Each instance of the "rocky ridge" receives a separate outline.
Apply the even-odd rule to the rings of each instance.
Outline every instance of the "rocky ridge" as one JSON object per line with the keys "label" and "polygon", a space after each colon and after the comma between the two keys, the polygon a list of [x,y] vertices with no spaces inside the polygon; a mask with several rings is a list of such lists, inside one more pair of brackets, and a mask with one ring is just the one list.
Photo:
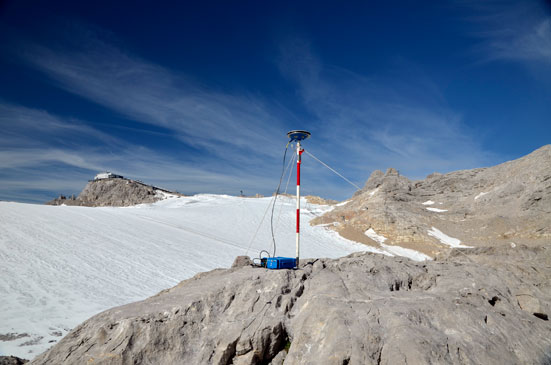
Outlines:
{"label": "rocky ridge", "polygon": [[412,181],[390,168],[384,174],[381,170],[373,172],[363,188],[357,192],[348,202],[336,205],[334,210],[312,221],[311,224],[327,224],[347,238],[375,246],[381,245],[364,233],[369,229],[386,239],[385,244],[402,246],[434,256],[449,247],[436,236],[434,228],[470,246],[525,244],[529,245],[545,243],[551,241],[551,145],[546,145],[527,156],[492,167],[458,171],[445,174],[435,173],[420,181]]}
{"label": "rocky ridge", "polygon": [[145,184],[139,181],[123,178],[104,178],[106,179],[93,180],[89,181],[77,198],[73,196],[68,198],[62,195],[55,199],[46,203],[49,205],[61,205],[99,207],[104,206],[113,206],[117,207],[148,203],[153,203],[169,196],[181,196],[181,194]]}
{"label": "rocky ridge", "polygon": [[31,364],[173,364],[375,364],[437,363],[442,364],[488,364],[551,363],[551,323],[548,319],[551,308],[551,252],[548,247],[517,246],[468,249],[457,249],[433,261],[420,262],[368,253],[358,253],[343,258],[302,261],[298,270],[269,270],[251,267],[246,259],[237,261],[246,266],[216,270],[198,275],[143,301],[111,309],[88,320],[73,330],[58,344],[33,360]]}

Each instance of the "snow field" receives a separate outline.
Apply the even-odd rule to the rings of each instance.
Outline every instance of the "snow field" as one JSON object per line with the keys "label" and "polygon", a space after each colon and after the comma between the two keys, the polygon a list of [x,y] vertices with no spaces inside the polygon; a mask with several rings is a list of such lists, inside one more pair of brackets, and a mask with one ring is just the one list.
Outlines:
{"label": "snow field", "polygon": [[476,196],[475,196],[474,200],[477,200],[485,195],[489,193],[490,192],[482,192],[480,193]]}
{"label": "snow field", "polygon": [[379,235],[372,229],[374,228],[369,228],[365,233],[368,237],[377,242],[380,244],[384,243],[385,242],[387,238],[381,235]]}
{"label": "snow field", "polygon": [[442,209],[429,207],[427,208],[426,209],[433,212],[447,212],[447,210],[446,209]]}
{"label": "snow field", "polygon": [[369,238],[380,244],[383,249],[381,253],[386,254],[392,256],[403,256],[411,259],[417,261],[432,260],[432,258],[418,251],[398,246],[388,245],[384,244],[387,238],[383,236],[378,234],[371,228],[364,233]]}
{"label": "snow field", "polygon": [[398,246],[387,245],[383,243],[381,246],[388,252],[394,255],[399,256],[407,257],[415,261],[419,261],[432,260],[430,256],[424,254],[418,251]]}
{"label": "snow field", "polygon": [[341,202],[337,204],[334,205],[336,206],[343,206],[349,203],[351,200],[348,200]]}
{"label": "snow field", "polygon": [[[156,203],[123,208],[98,208],[38,205],[4,202],[0,202],[0,325],[0,335],[12,333],[29,335],[12,341],[0,341],[0,355],[12,355],[31,359],[57,342],[71,329],[89,317],[109,308],[146,298],[198,273],[220,267],[229,267],[237,255],[257,256],[261,248],[273,252],[268,212],[255,240],[250,242],[272,198],[244,198],[216,195],[198,195],[190,197],[170,198]],[[303,200],[301,204],[301,257],[341,257],[357,251],[372,250],[364,245],[346,240],[333,231],[323,227],[311,227],[307,222],[333,207],[310,204]],[[279,196],[274,214],[277,255],[295,257],[295,234],[296,204],[294,199]]]}
{"label": "snow field", "polygon": [[463,248],[471,248],[471,246],[462,245],[460,240],[459,239],[448,236],[439,230],[432,226],[431,230],[427,231],[428,235],[436,238],[443,244],[447,245],[451,247],[458,248],[462,247]]}

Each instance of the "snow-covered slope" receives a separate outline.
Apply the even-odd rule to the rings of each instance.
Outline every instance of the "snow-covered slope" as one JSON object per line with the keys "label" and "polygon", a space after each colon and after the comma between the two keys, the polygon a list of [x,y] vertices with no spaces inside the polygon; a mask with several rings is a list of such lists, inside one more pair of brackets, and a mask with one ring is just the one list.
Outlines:
{"label": "snow-covered slope", "polygon": [[[229,267],[237,255],[257,256],[261,249],[272,251],[268,211],[254,242],[250,242],[272,198],[255,199],[215,195],[197,195],[192,197],[170,198],[156,203],[124,208],[100,208],[36,205],[0,202],[0,355],[14,355],[25,358],[32,358],[54,344],[74,326],[95,314],[111,307],[143,299],[175,284],[197,273],[219,267]],[[334,232],[323,227],[312,227],[306,222],[332,208],[327,206],[309,204],[304,199],[301,230],[302,234],[301,257],[340,257],[356,251],[371,250],[366,246],[343,239]],[[279,197],[274,216],[276,231],[277,255],[295,257],[295,202],[291,198]],[[6,340],[27,334],[16,339]]]}

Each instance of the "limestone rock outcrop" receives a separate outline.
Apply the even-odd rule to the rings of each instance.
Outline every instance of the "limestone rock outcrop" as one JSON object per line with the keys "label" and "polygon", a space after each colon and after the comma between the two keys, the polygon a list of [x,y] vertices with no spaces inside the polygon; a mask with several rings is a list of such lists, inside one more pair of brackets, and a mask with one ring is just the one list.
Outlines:
{"label": "limestone rock outcrop", "polygon": [[548,246],[493,247],[453,250],[433,261],[420,262],[368,253],[359,253],[338,259],[303,260],[298,270],[270,270],[245,266],[202,273],[146,300],[111,309],[95,316],[77,327],[51,349],[33,360],[32,364],[343,364],[542,364],[551,362],[551,322],[547,319],[551,309],[551,251]]}
{"label": "limestone rock outcrop", "polygon": [[28,360],[23,359],[13,356],[0,356],[0,365],[22,365],[28,362]]}
{"label": "limestone rock outcrop", "polygon": [[384,243],[414,249],[433,257],[449,247],[428,232],[434,228],[471,246],[523,244],[531,245],[551,242],[551,145],[546,145],[524,157],[492,167],[458,171],[445,174],[435,173],[420,181],[412,181],[401,175],[394,169],[373,172],[363,188],[355,193],[348,203],[336,205],[335,209],[313,220],[311,224],[329,224],[344,237],[375,246],[379,245],[364,234],[370,228],[388,240]]}
{"label": "limestone rock outcrop", "polygon": [[153,203],[162,199],[168,194],[177,196],[182,194],[172,192],[142,183],[142,182],[124,178],[108,178],[89,181],[77,198],[73,197],[67,198],[63,195],[45,204],[54,205],[89,206],[93,207],[104,206],[113,206],[117,207],[148,203]]}

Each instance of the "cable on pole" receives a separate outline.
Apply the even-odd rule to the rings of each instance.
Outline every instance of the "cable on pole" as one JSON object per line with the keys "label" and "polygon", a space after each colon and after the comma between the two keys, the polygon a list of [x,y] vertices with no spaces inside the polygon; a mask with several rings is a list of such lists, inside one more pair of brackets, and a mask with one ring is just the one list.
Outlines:
{"label": "cable on pole", "polygon": [[[283,208],[284,203],[282,202],[281,202],[277,220],[276,221],[276,232],[279,225],[279,223]],[[283,193],[284,195],[287,194],[288,188],[292,174],[292,170],[291,170],[288,175],[287,181],[285,189]],[[291,158],[288,165],[287,170],[293,165],[296,160],[296,156],[294,154],[292,160]]]}
{"label": "cable on pole", "polygon": [[[287,133],[289,140],[286,145],[283,157],[282,169],[278,185],[273,197],[273,200],[268,207],[271,205],[271,213],[270,224],[273,246],[273,258],[262,258],[262,252],[266,252],[269,257],[269,253],[262,250],[259,256],[260,264],[259,266],[271,269],[283,269],[298,268],[299,264],[299,252],[300,232],[299,228],[300,222],[300,173],[301,155],[304,151],[301,147],[301,141],[311,136],[310,132],[301,130],[293,130]],[[286,173],[286,157],[289,145],[294,142],[296,142],[296,149],[297,153],[296,157],[297,165],[297,200],[296,198],[297,208],[296,235],[296,256],[294,259],[285,257],[276,257],[276,248],[277,250],[274,231],[274,216],[275,208],[283,179]],[[285,191],[286,190],[290,179],[291,174],[290,172]],[[252,239],[249,246],[252,244]]]}
{"label": "cable on pole", "polygon": [[265,210],[262,218],[255,232],[250,241],[246,251],[245,255],[248,255],[248,251],[249,251],[260,229],[268,211],[272,203],[273,197],[272,198],[270,201],[270,204],[268,204]]}
{"label": "cable on pole", "polygon": [[[280,186],[278,188],[267,206],[262,218],[249,242],[245,255],[248,255],[248,251],[250,250],[253,243],[260,229],[268,211],[275,206],[275,201]],[[289,162],[283,173],[283,176],[286,175],[292,165],[294,158],[289,161]],[[289,173],[289,178],[287,182],[286,192],[290,177],[293,173]],[[289,145],[291,141],[289,141],[286,146],[286,152]],[[264,250],[260,252],[265,252],[269,255],[267,251]],[[284,162],[286,158],[285,151],[284,158]],[[273,218],[273,211],[272,213],[272,220]],[[274,238],[273,234],[272,236],[273,240]],[[281,183],[281,179],[280,179],[280,185]],[[281,208],[280,213],[281,215]],[[279,217],[278,220],[279,223]],[[275,249],[274,252],[275,255]],[[276,224],[277,226],[277,221]]]}
{"label": "cable on pole", "polygon": [[276,244],[273,225],[273,219],[275,206],[281,185],[285,170],[286,155],[288,150],[289,145],[292,141],[293,140],[289,140],[286,145],[284,154],[283,159],[282,170],[278,186],[275,192],[275,194],[272,206],[271,217],[270,221],[271,231],[273,246],[273,257],[275,257],[276,251]]}

